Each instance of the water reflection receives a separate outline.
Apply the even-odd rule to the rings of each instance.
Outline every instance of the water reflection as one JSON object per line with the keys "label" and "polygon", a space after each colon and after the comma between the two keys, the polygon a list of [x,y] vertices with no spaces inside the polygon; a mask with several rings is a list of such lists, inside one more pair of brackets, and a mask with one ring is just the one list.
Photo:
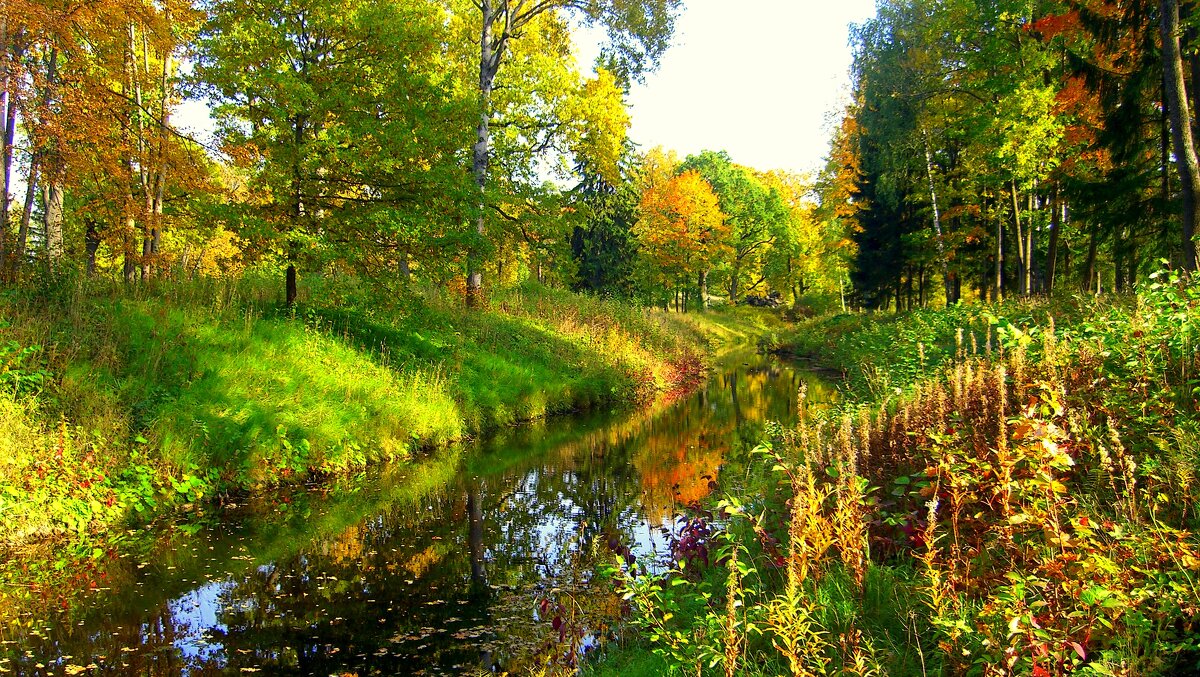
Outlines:
{"label": "water reflection", "polygon": [[744,462],[747,449],[758,442],[764,420],[791,420],[800,383],[807,381],[811,400],[819,401],[828,390],[817,379],[774,360],[748,354],[735,356],[709,383],[687,399],[640,415],[604,413],[505,430],[472,449],[451,450],[418,464],[314,491],[274,497],[221,513],[202,524],[172,529],[99,565],[108,588],[89,593],[72,590],[65,608],[50,612],[51,604],[0,629],[0,673],[194,675],[225,674],[438,674],[497,668],[516,671],[533,662],[568,656],[606,636],[605,622],[621,605],[608,586],[588,586],[598,558],[611,558],[607,543],[620,541],[642,559],[664,562],[682,508],[703,500],[728,480],[719,470]]}

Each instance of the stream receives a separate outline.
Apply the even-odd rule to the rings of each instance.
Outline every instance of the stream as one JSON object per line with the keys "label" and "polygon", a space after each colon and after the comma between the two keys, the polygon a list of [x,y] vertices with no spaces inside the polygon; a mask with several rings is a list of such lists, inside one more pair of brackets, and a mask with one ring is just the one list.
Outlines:
{"label": "stream", "polygon": [[641,411],[593,412],[502,430],[478,442],[442,450],[425,459],[304,490],[296,490],[217,507],[83,558],[31,565],[69,567],[53,590],[34,590],[30,606],[13,625],[0,624],[0,675],[352,675],[520,673],[551,660],[567,665],[614,635],[609,625],[621,611],[621,600],[610,580],[595,581],[597,566],[615,561],[615,551],[661,567],[669,562],[672,541],[686,522],[685,507],[735,488],[767,421],[793,421],[798,388],[806,383],[810,403],[833,397],[834,389],[817,375],[780,360],[746,351],[725,355],[706,384],[682,400]]}

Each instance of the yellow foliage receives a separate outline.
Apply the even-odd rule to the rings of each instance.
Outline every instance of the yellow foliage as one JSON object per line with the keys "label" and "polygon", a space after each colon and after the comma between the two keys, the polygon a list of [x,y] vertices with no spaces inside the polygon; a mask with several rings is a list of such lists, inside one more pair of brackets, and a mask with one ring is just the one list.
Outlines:
{"label": "yellow foliage", "polygon": [[571,139],[572,149],[576,156],[587,160],[610,185],[620,185],[621,179],[619,163],[622,155],[630,120],[623,98],[623,93],[612,74],[603,68],[598,70],[596,77],[583,83],[578,94],[568,103],[566,119],[576,122]]}
{"label": "yellow foliage", "polygon": [[729,248],[727,243],[729,227],[719,205],[718,198],[706,180],[697,171],[687,171],[659,185],[649,185],[642,195],[639,220],[635,226],[635,233],[654,265],[666,275],[687,275],[707,269]]}

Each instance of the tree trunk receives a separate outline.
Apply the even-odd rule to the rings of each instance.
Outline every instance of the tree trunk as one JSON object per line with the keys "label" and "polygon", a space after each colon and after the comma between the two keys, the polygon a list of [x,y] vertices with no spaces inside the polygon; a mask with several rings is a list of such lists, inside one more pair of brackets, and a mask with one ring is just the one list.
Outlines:
{"label": "tree trunk", "polygon": [[53,269],[58,267],[65,255],[63,226],[64,228],[64,206],[65,188],[60,175],[48,180],[44,190],[45,212],[44,218],[46,255],[49,265]]}
{"label": "tree trunk", "polygon": [[702,312],[708,309],[707,293],[707,270],[701,270],[698,274],[699,302],[699,309]]}
{"label": "tree trunk", "polygon": [[1024,297],[1029,293],[1026,284],[1026,273],[1028,266],[1028,258],[1025,249],[1026,242],[1021,220],[1018,190],[1014,179],[1011,183],[1011,193],[1013,213],[1013,219],[1015,230],[1015,237],[1017,244],[1018,266],[1018,293]]}
{"label": "tree trunk", "polygon": [[[167,182],[167,167],[166,150],[168,139],[170,120],[169,95],[168,90],[171,58],[169,54],[163,54],[162,59],[159,137],[158,141],[156,174],[154,184],[154,197],[152,213],[151,244],[152,263],[156,263],[155,259],[161,253],[164,219],[165,186]],[[170,22],[170,13],[168,9],[166,19]]]}
{"label": "tree trunk", "polygon": [[12,63],[16,49],[10,46],[10,39],[7,16],[0,17],[0,58],[3,62],[2,87],[0,106],[0,152],[3,166],[3,198],[0,213],[0,278],[8,268],[10,218],[12,197],[12,171],[16,121],[17,103],[13,95],[14,79],[12,75]]}
{"label": "tree trunk", "polygon": [[178,279],[182,281],[186,278],[191,252],[191,244],[185,244],[184,249],[179,259],[177,271]]}
{"label": "tree trunk", "polygon": [[1126,287],[1124,275],[1126,269],[1125,264],[1128,246],[1128,241],[1126,235],[1127,228],[1123,225],[1114,230],[1113,237],[1114,290],[1118,294],[1123,293]]}
{"label": "tree trunk", "polygon": [[918,302],[918,307],[922,308],[926,308],[926,265],[922,262],[918,269],[918,292],[917,296]]}
{"label": "tree trunk", "polygon": [[123,253],[123,281],[127,284],[132,284],[136,281],[139,268],[139,264],[135,252],[134,234],[136,227],[136,221],[132,216],[128,216],[126,220],[126,229],[122,239]]}
{"label": "tree trunk", "polygon": [[1002,212],[997,211],[997,245],[995,267],[994,301],[999,301],[1003,296],[1003,275],[1004,253],[1004,223],[1001,217]]}
{"label": "tree trunk", "polygon": [[1084,272],[1082,278],[1082,283],[1085,290],[1090,291],[1094,289],[1093,283],[1098,273],[1096,269],[1098,244],[1098,226],[1093,224],[1091,230],[1089,247],[1084,267]]}
{"label": "tree trunk", "polygon": [[1137,275],[1139,267],[1139,257],[1137,235],[1131,225],[1127,253],[1127,284],[1130,292],[1135,292],[1137,288]]}
{"label": "tree trunk", "polygon": [[[41,159],[44,166],[42,170],[44,203],[45,207],[44,222],[45,248],[49,265],[52,269],[59,264],[64,255],[63,224],[65,219],[64,208],[64,182],[63,159],[54,142]],[[51,48],[46,56],[45,88],[42,97],[43,106],[49,108],[56,104],[59,80],[58,67],[59,54],[57,48]]]}
{"label": "tree trunk", "polygon": [[[1169,110],[1169,106],[1163,105],[1161,112],[1160,129],[1160,163],[1161,185],[1161,195],[1163,203],[1163,214],[1171,214],[1170,152],[1171,138],[1171,126]],[[1164,75],[1160,80],[1162,101],[1166,102],[1166,80]]]}
{"label": "tree trunk", "polygon": [[85,269],[88,277],[93,277],[96,272],[96,257],[101,241],[96,222],[90,216],[86,220],[85,243]]}
{"label": "tree trunk", "polygon": [[297,271],[294,264],[289,263],[286,272],[286,292],[285,303],[288,307],[292,307],[296,301],[298,296],[297,275]]}
{"label": "tree trunk", "polygon": [[501,54],[494,49],[493,23],[498,15],[493,7],[493,0],[481,0],[479,5],[482,16],[479,83],[480,109],[476,141],[473,148],[472,169],[479,195],[478,212],[475,228],[479,240],[469,253],[466,292],[467,307],[479,307],[481,303],[482,285],[482,265],[480,248],[486,235],[485,211],[486,207],[486,188],[488,175],[490,134],[491,97]]}
{"label": "tree trunk", "polygon": [[[1187,25],[1181,36],[1181,52],[1188,55],[1188,68],[1190,77],[1189,90],[1189,101],[1191,110],[1195,111],[1200,104],[1196,98],[1200,93],[1200,54],[1194,49],[1197,35],[1197,31],[1191,19],[1192,9],[1189,2],[1179,7],[1181,23]],[[1192,120],[1192,126],[1193,138],[1200,132],[1200,120]]]}
{"label": "tree trunk", "polygon": [[[294,241],[287,244],[287,267],[285,277],[285,303],[287,307],[292,308],[298,296],[296,264],[298,256],[298,246]],[[304,200],[302,174],[298,161],[293,166],[293,187],[294,191],[292,208],[295,228],[299,228],[306,217],[306,208]],[[297,155],[304,141],[307,116],[298,114],[294,119],[294,139]]]}
{"label": "tree trunk", "polygon": [[1059,189],[1056,185],[1051,197],[1051,228],[1046,265],[1046,273],[1045,292],[1046,296],[1052,296],[1056,278],[1058,253],[1061,230],[1064,224],[1065,205],[1061,200]]}
{"label": "tree trunk", "polygon": [[1160,0],[1160,23],[1165,90],[1164,100],[1169,110],[1176,161],[1182,184],[1181,188],[1183,207],[1182,237],[1184,268],[1189,271],[1195,271],[1197,267],[1197,257],[1194,238],[1197,214],[1197,199],[1200,195],[1200,162],[1195,151],[1179,38],[1180,29],[1178,0]]}
{"label": "tree trunk", "polygon": [[25,261],[32,214],[36,193],[39,181],[39,169],[36,157],[31,163],[30,171],[27,179],[26,192],[16,245],[12,260],[11,268],[15,278]]}
{"label": "tree trunk", "polygon": [[[153,246],[152,236],[149,229],[145,229],[142,236],[140,263],[140,279],[143,283],[148,280],[151,274],[150,265]],[[152,213],[151,209],[147,209],[147,215]],[[152,208],[152,204],[146,206]]]}
{"label": "tree trunk", "polygon": [[[946,295],[947,306],[953,303],[950,291],[952,287],[946,254],[943,232],[940,222],[940,213],[933,175],[932,157],[928,132],[923,129],[925,158],[932,210],[933,224],[937,242],[939,259]],[[922,295],[922,305],[924,305],[923,294]]]}
{"label": "tree trunk", "polygon": [[1035,259],[1034,236],[1034,217],[1036,204],[1032,190],[1028,196],[1029,205],[1026,212],[1028,221],[1025,231],[1026,239],[1024,249],[1025,254],[1024,283],[1025,293],[1027,297],[1034,293],[1034,275]]}

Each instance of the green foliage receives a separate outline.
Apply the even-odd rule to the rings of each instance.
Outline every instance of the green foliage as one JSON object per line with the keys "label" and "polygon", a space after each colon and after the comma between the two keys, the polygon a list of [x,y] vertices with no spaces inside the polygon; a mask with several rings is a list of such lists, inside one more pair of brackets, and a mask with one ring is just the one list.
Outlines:
{"label": "green foliage", "polygon": [[442,235],[439,222],[466,220],[470,178],[457,167],[457,154],[469,145],[474,101],[457,78],[460,55],[447,48],[452,39],[446,7],[434,2],[357,2],[310,0],[283,3],[225,0],[212,3],[196,48],[195,86],[214,102],[222,142],[234,165],[250,179],[228,221],[256,251],[277,254],[292,264],[304,262],[310,267],[331,260],[395,264],[400,257],[419,251],[423,241]]}
{"label": "green foliage", "polygon": [[1181,259],[1178,226],[1179,195],[1162,182],[1174,181],[1168,155],[1159,153],[1163,130],[1144,127],[1143,121],[1161,113],[1162,61],[1155,3],[1136,3],[1111,12],[1102,3],[1010,0],[886,0],[878,4],[876,16],[853,29],[855,93],[832,147],[823,207],[850,222],[858,253],[852,275],[856,304],[869,308],[911,308],[943,295],[948,305],[968,296],[997,299],[1003,294],[1051,294],[1071,283],[1083,289],[1113,288],[1124,292],[1143,281],[1160,255]]}
{"label": "green foliage", "polygon": [[629,297],[633,294],[633,271],[637,250],[637,244],[633,230],[636,222],[639,197],[635,183],[623,175],[617,184],[611,184],[597,171],[584,164],[578,168],[583,179],[575,192],[582,223],[576,226],[571,238],[571,246],[577,269],[575,290]]}
{"label": "green foliage", "polygon": [[[36,366],[35,361],[41,351],[41,347],[36,345],[23,346],[16,340],[0,341],[0,391],[18,395],[30,394],[40,390],[51,376],[50,372]],[[0,331],[7,327],[7,323],[0,322]]]}
{"label": "green foliage", "polygon": [[228,489],[256,488],[358,469],[380,461],[409,458],[416,450],[440,446],[487,429],[597,405],[645,401],[698,379],[702,353],[720,341],[753,335],[763,329],[747,315],[692,320],[530,284],[494,295],[491,310],[468,311],[434,293],[389,304],[349,282],[313,282],[333,303],[283,310],[258,299],[273,296],[251,278],[237,285],[201,283],[128,291],[100,286],[78,288],[58,304],[32,303],[15,294],[5,300],[4,345],[45,345],[41,351],[13,350],[5,371],[16,385],[34,383],[27,374],[38,373],[37,388],[3,389],[0,479],[5,540],[84,532],[138,514],[151,515],[165,505],[202,502]]}
{"label": "green foliage", "polygon": [[711,185],[718,198],[728,226],[728,248],[731,254],[720,266],[729,279],[729,299],[736,304],[743,291],[743,276],[751,277],[761,272],[764,254],[790,217],[778,191],[766,185],[748,169],[734,164],[726,152],[706,151],[698,155],[687,157],[679,167],[678,172],[697,171]]}

